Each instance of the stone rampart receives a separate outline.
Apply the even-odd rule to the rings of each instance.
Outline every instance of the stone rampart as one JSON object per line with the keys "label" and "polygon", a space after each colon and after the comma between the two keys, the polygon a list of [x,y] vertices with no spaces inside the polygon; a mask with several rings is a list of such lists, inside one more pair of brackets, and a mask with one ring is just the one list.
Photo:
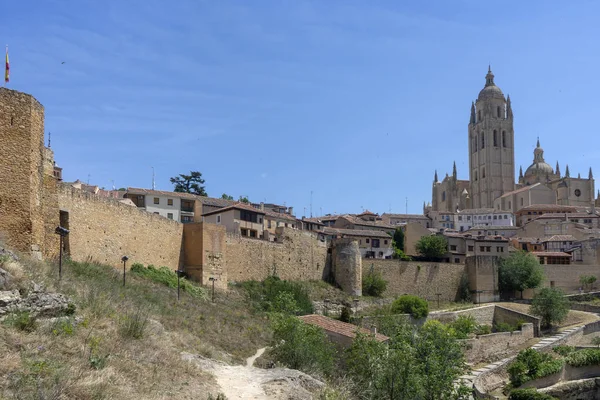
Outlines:
{"label": "stone rampart", "polygon": [[125,205],[114,199],[102,198],[88,192],[82,191],[62,183],[58,188],[58,203],[61,214],[61,225],[66,225],[71,232],[67,237],[66,247],[71,258],[76,261],[84,261],[91,260],[105,264],[116,266],[122,265],[120,260],[123,255],[129,256],[129,266],[136,262],[178,269],[180,265],[183,229],[183,224],[140,210],[133,206]]}
{"label": "stone rampart", "polygon": [[311,232],[297,230],[290,228],[277,228],[277,241],[273,242],[257,239],[247,238],[227,233],[225,255],[228,280],[237,282],[252,280],[262,280],[275,274],[282,279],[291,280],[321,280],[329,277],[329,260],[327,243],[318,239],[317,235]]}
{"label": "stone rampart", "polygon": [[341,238],[332,240],[332,273],[336,283],[346,292],[354,296],[362,296],[362,259],[357,240],[349,238]]}
{"label": "stone rampart", "polygon": [[417,295],[428,300],[436,300],[439,292],[441,301],[456,301],[461,279],[465,271],[465,264],[422,262],[393,260],[371,259],[363,259],[362,266],[362,274],[363,278],[372,270],[378,272],[388,283],[384,296],[396,296],[404,294],[410,294]]}
{"label": "stone rampart", "polygon": [[463,341],[465,345],[465,355],[467,362],[474,363],[478,363],[484,361],[493,362],[507,356],[516,351],[516,349],[534,338],[534,333],[533,324],[526,323],[521,326],[521,330],[512,332],[501,332],[484,335],[479,335],[472,339],[468,339]]}
{"label": "stone rampart", "polygon": [[540,337],[540,327],[541,319],[537,317],[527,314],[496,305],[494,309],[494,321],[497,323],[504,323],[515,326],[516,324],[524,322],[532,324],[535,337]]}
{"label": "stone rampart", "polygon": [[573,293],[578,293],[581,286],[581,284],[579,280],[581,275],[592,275],[600,279],[600,266],[596,265],[584,265],[573,264],[569,265],[542,265],[546,278],[543,283],[544,286],[550,286],[562,289],[564,291],[568,294]]}

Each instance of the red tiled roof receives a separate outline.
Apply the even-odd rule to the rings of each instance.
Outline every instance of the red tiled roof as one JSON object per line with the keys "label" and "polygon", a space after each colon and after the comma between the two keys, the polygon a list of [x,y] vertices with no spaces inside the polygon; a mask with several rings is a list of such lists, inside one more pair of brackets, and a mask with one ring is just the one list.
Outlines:
{"label": "red tiled roof", "polygon": [[382,221],[366,221],[362,219],[355,216],[349,215],[344,215],[339,217],[345,219],[351,223],[355,225],[367,226],[374,227],[389,229],[396,229],[396,226],[391,225]]}
{"label": "red tiled roof", "polygon": [[411,219],[418,220],[416,219],[423,220],[430,220],[430,218],[424,215],[418,214],[400,214],[384,213],[383,215],[382,213],[382,218],[386,218],[393,219],[391,218],[398,219]]}
{"label": "red tiled roof", "polygon": [[279,219],[283,219],[292,221],[296,222],[296,217],[293,216],[288,214],[276,212],[268,210],[263,211],[267,217],[269,217]]}
{"label": "red tiled roof", "polygon": [[538,256],[545,256],[564,257],[571,257],[571,255],[567,253],[563,252],[531,252],[531,254]]}
{"label": "red tiled roof", "polygon": [[[319,327],[326,331],[336,333],[351,338],[356,338],[356,331],[369,335],[373,334],[367,329],[359,327],[355,325],[336,320],[320,315],[313,314],[298,317],[305,323]],[[388,341],[390,337],[377,333],[375,335],[375,340],[382,342]]]}
{"label": "red tiled roof", "polygon": [[577,240],[574,236],[570,235],[555,235],[543,240],[543,242],[547,242],[566,241],[575,241]]}
{"label": "red tiled roof", "polygon": [[384,231],[376,230],[369,230],[349,229],[345,229],[325,227],[323,233],[327,235],[340,235],[344,236],[365,237],[374,237],[385,238],[387,239],[392,237]]}
{"label": "red tiled roof", "polygon": [[256,213],[265,215],[265,212],[258,209],[250,205],[243,203],[240,202],[233,205],[222,208],[215,210],[202,214],[203,216],[210,215],[227,211],[234,209],[251,211]]}
{"label": "red tiled roof", "polygon": [[372,212],[367,209],[368,210],[365,210],[361,213],[356,216],[369,215],[373,215],[377,216],[378,214]]}
{"label": "red tiled roof", "polygon": [[188,193],[172,192],[167,191],[153,190],[140,188],[136,188],[129,187],[127,190],[127,194],[142,195],[154,195],[159,196],[178,197],[193,200],[204,196],[200,196]]}

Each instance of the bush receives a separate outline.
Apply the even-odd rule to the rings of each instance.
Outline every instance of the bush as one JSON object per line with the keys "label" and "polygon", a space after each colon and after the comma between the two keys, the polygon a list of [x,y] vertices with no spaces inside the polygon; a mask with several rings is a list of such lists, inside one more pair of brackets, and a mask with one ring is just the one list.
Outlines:
{"label": "bush", "polygon": [[413,258],[406,254],[405,253],[403,250],[396,248],[395,250],[394,248],[394,253],[393,258],[398,259],[402,261],[411,261],[412,259]]}
{"label": "bush", "polygon": [[469,286],[469,282],[468,275],[465,273],[462,274],[458,290],[458,297],[460,301],[467,302],[471,302],[472,300],[471,292]]}
{"label": "bush", "polygon": [[426,317],[428,314],[428,305],[427,301],[417,296],[409,295],[402,295],[392,303],[391,308],[392,313],[399,314],[397,313],[409,314],[413,317],[418,319]]}
{"label": "bush", "polygon": [[294,369],[298,369],[308,373],[318,373],[328,375],[332,372],[334,361],[334,350],[333,346],[323,331],[318,327],[304,323],[296,317],[280,314],[274,315],[273,326],[273,347],[271,353],[275,359],[290,368]]}
{"label": "bush", "polygon": [[499,322],[494,324],[494,330],[497,332],[513,332],[519,330],[520,330],[523,323],[524,322],[520,321],[515,324],[517,325],[512,325],[508,323],[503,322]]}
{"label": "bush", "polygon": [[534,295],[530,309],[532,314],[542,318],[541,325],[546,328],[548,328],[554,323],[560,323],[567,317],[570,307],[569,300],[565,297],[563,292],[559,289],[553,288],[544,288]]}
{"label": "bush", "polygon": [[33,332],[37,327],[37,322],[36,318],[32,316],[29,312],[19,312],[9,315],[5,320],[7,324],[11,325],[17,329],[26,332]]}
{"label": "bush", "polygon": [[600,365],[600,349],[585,349],[571,352],[566,358],[566,363],[574,367],[579,367],[593,365]]}
{"label": "bush", "polygon": [[[161,283],[172,288],[177,288],[177,284],[178,280],[176,272],[164,266],[157,269],[153,265],[149,265],[146,269],[141,263],[134,263],[129,271],[133,274],[144,277],[158,283]],[[184,292],[188,293],[191,296],[198,299],[206,299],[208,298],[206,290],[200,286],[192,283],[183,277],[180,277],[180,289]]]}
{"label": "bush", "polygon": [[362,292],[364,296],[368,296],[381,297],[385,291],[387,287],[387,281],[383,279],[380,273],[371,270],[362,281]]}
{"label": "bush", "polygon": [[477,327],[477,324],[474,317],[470,315],[460,315],[456,320],[449,324],[454,334],[457,339],[467,339],[470,334],[474,333]]}
{"label": "bush", "polygon": [[600,347],[600,337],[595,337],[593,338],[592,338],[591,342],[592,344],[597,346]]}
{"label": "bush", "polygon": [[540,378],[559,372],[564,364],[564,360],[560,359],[553,359],[551,355],[549,354],[540,353],[530,348],[520,352],[514,361],[509,365],[507,370],[509,374],[511,383],[513,387],[517,387],[531,380]]}
{"label": "bush", "polygon": [[515,389],[511,391],[509,396],[509,400],[555,400],[557,399],[545,393],[540,393],[534,388],[529,388],[525,389]]}
{"label": "bush", "polygon": [[576,348],[573,346],[562,345],[558,345],[558,346],[553,347],[553,351],[561,356],[566,357],[570,355],[572,353],[576,351]]}
{"label": "bush", "polygon": [[122,336],[127,338],[140,339],[144,336],[146,327],[148,323],[148,313],[141,309],[137,309],[132,312],[128,312],[120,319],[119,324],[119,331]]}
{"label": "bush", "polygon": [[342,309],[340,316],[340,321],[344,322],[349,323],[351,319],[351,315],[350,308],[346,306],[345,305]]}
{"label": "bush", "polygon": [[477,335],[484,335],[491,334],[492,332],[492,327],[489,325],[482,324],[477,326],[474,332]]}
{"label": "bush", "polygon": [[275,303],[281,301],[280,293],[285,292],[289,293],[295,302],[297,309],[295,313],[301,315],[311,314],[315,311],[313,305],[307,290],[300,283],[281,280],[276,276],[270,276],[261,282],[255,281],[246,281],[241,284],[247,294],[248,298],[254,305],[257,308],[264,311],[269,311],[278,307]]}
{"label": "bush", "polygon": [[416,249],[419,254],[426,258],[431,259],[438,259],[442,257],[446,254],[448,246],[447,241],[444,236],[438,235],[432,235],[430,236],[424,236],[419,239],[416,244]]}

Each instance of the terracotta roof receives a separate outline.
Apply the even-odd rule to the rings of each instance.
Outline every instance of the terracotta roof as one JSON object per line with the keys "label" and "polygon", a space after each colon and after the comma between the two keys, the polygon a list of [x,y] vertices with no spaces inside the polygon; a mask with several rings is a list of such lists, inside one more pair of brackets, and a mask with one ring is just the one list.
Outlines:
{"label": "terracotta roof", "polygon": [[567,253],[563,252],[531,252],[531,254],[538,256],[545,256],[564,257],[571,257],[571,255]]}
{"label": "terracotta roof", "polygon": [[234,209],[250,211],[255,212],[259,214],[265,215],[265,212],[261,211],[250,205],[243,203],[240,202],[233,205],[215,210],[210,211],[206,213],[202,214],[203,216],[210,215],[227,211]]}
{"label": "terracotta roof", "polygon": [[321,221],[334,221],[338,219],[338,218],[342,216],[343,215],[324,215],[326,216],[316,217],[315,218]]}
{"label": "terracotta roof", "polygon": [[505,197],[519,193],[528,191],[529,190],[533,188],[537,187],[541,185],[541,183],[535,183],[535,184],[528,186],[503,194],[501,197]]}
{"label": "terracotta roof", "polygon": [[368,210],[365,210],[361,213],[356,216],[369,215],[373,215],[377,216],[378,214],[372,212],[367,209]]}
{"label": "terracotta roof", "polygon": [[345,229],[341,229],[335,228],[325,227],[322,233],[329,235],[337,235],[359,237],[373,237],[385,238],[387,239],[392,237],[384,231],[374,230],[365,230]]}
{"label": "terracotta roof", "polygon": [[513,237],[515,238],[510,238],[512,239],[519,242],[523,242],[535,244],[540,244],[543,242],[539,239],[541,238],[523,237]]}
{"label": "terracotta roof", "polygon": [[236,201],[219,198],[201,197],[197,199],[204,205],[216,207],[225,207],[233,205],[239,202]]}
{"label": "terracotta roof", "polygon": [[311,223],[319,225],[325,225],[317,218],[303,218],[302,221],[305,222]]}
{"label": "terracotta roof", "polygon": [[349,215],[344,215],[339,217],[347,220],[350,222],[355,225],[375,227],[390,229],[396,229],[396,226],[391,225],[382,221],[366,221],[359,218],[355,216]]}
{"label": "terracotta roof", "polygon": [[296,217],[288,214],[276,212],[268,210],[264,210],[264,214],[268,217],[287,220],[294,221],[294,222],[297,220]]}
{"label": "terracotta roof", "polygon": [[536,204],[527,206],[521,208],[518,212],[533,210],[539,211],[554,210],[566,212],[569,211],[575,212],[579,209],[574,206],[569,206],[553,204]]}
{"label": "terracotta roof", "polygon": [[136,188],[128,187],[126,194],[143,195],[168,196],[166,197],[176,197],[193,200],[204,197],[188,193],[172,192],[167,191],[153,190],[140,188]]}
{"label": "terracotta roof", "polygon": [[543,240],[543,242],[547,242],[564,241],[575,241],[577,240],[574,236],[570,235],[555,235]]}
{"label": "terracotta roof", "polygon": [[[351,338],[356,338],[356,332],[360,332],[369,335],[373,334],[367,329],[348,323],[326,317],[325,316],[312,314],[311,315],[300,316],[299,319],[308,324],[317,326],[328,332],[332,332],[344,336]],[[382,342],[388,341],[390,337],[377,333],[375,335],[375,340]]]}
{"label": "terracotta roof", "polygon": [[400,219],[415,219],[430,220],[430,218],[424,215],[418,214],[399,214],[385,213],[381,215],[382,217]]}

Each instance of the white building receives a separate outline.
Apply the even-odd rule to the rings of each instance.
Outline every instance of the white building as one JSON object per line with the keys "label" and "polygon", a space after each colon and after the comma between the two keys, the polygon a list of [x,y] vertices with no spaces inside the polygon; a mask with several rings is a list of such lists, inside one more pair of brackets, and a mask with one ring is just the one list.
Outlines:
{"label": "white building", "polygon": [[160,215],[166,218],[178,221],[183,223],[194,222],[196,200],[198,196],[187,193],[170,192],[137,188],[128,188],[124,197],[131,199],[138,208],[143,208],[148,212]]}
{"label": "white building", "polygon": [[511,212],[498,210],[494,210],[493,208],[482,208],[478,209],[470,209],[459,211],[454,214],[454,226],[456,230],[461,232],[466,231],[474,227],[486,227],[490,226],[499,227],[511,227],[515,225],[514,220],[514,216]]}

